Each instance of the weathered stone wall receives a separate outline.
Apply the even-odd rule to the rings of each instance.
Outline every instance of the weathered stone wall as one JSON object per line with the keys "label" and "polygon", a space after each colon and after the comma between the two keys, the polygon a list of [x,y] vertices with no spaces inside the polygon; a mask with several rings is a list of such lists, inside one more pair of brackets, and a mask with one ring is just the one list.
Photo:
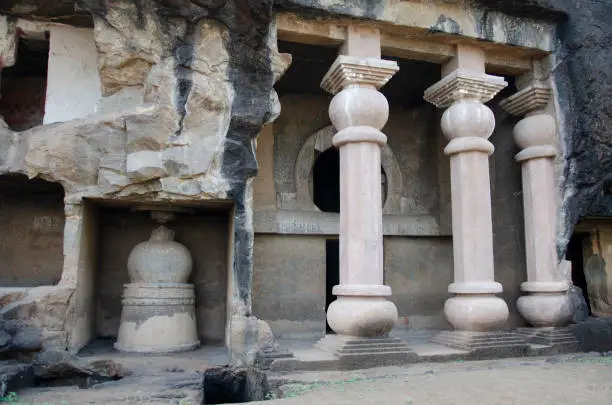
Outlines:
{"label": "weathered stone wall", "polygon": [[448,296],[447,287],[453,280],[452,253],[452,239],[448,237],[441,237],[437,238],[386,236],[384,240],[384,282],[392,288],[393,294],[391,300],[396,304],[400,318],[397,328],[427,328],[440,329],[449,328],[443,315],[444,302]]}
{"label": "weathered stone wall", "polygon": [[92,30],[58,26],[51,28],[46,95],[44,124],[66,121],[84,117],[95,112],[97,104],[101,96],[100,89],[100,81],[97,68],[97,54]]}
{"label": "weathered stone wall", "polygon": [[277,337],[321,337],[325,334],[326,260],[325,236],[293,236],[256,234],[255,238],[253,280],[253,307],[255,316],[268,322]]}
{"label": "weathered stone wall", "polygon": [[[193,258],[193,270],[189,281],[195,285],[196,293],[196,309],[198,336],[204,342],[222,342],[225,336],[227,301],[229,226],[228,215],[220,214],[179,216],[166,225],[176,233],[175,240],[187,247]],[[103,337],[116,337],[122,310],[121,299],[123,292],[123,285],[129,282],[126,264],[129,254],[135,245],[149,239],[151,232],[158,224],[145,213],[130,213],[126,210],[109,210],[101,209],[99,215],[100,230],[98,267],[96,284],[97,298],[97,335]]]}
{"label": "weathered stone wall", "polygon": [[[319,16],[325,16],[330,14],[369,19],[396,25],[413,27],[426,31],[430,34],[453,34],[493,42],[551,50],[554,42],[553,31],[554,23],[537,19],[548,13],[533,13],[534,8],[526,8],[520,17],[511,14],[499,12],[494,9],[482,7],[478,0],[405,0],[362,0],[342,2],[331,0],[275,0],[278,9],[294,11]],[[537,11],[542,11],[543,7],[538,7]]]}
{"label": "weathered stone wall", "polygon": [[27,178],[21,176],[7,180],[7,176],[0,176],[0,286],[5,287],[30,287],[44,285],[55,285],[61,280],[63,261],[63,239],[64,225],[63,192],[60,187],[50,189],[37,187],[38,183],[28,182]]}

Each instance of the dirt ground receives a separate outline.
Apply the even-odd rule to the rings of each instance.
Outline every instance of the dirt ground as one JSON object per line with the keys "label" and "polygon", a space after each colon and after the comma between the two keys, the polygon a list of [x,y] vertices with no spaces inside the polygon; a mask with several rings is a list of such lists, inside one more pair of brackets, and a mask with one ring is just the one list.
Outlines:
{"label": "dirt ground", "polygon": [[[493,404],[548,405],[571,404],[612,405],[612,355],[606,356],[595,353],[541,358],[528,358],[470,362],[430,363],[342,372],[275,374],[269,376],[272,384],[281,383],[279,390],[269,393],[271,400],[252,403],[271,405],[278,404],[375,404],[454,405]],[[21,391],[13,404],[79,405],[102,404],[164,404],[189,405],[201,402],[200,388],[202,379],[202,371],[188,359],[181,359],[177,364],[151,362],[145,367],[137,367],[135,362],[124,364],[127,369],[133,369],[130,375],[121,380],[102,384],[87,390],[73,387],[38,388]]]}

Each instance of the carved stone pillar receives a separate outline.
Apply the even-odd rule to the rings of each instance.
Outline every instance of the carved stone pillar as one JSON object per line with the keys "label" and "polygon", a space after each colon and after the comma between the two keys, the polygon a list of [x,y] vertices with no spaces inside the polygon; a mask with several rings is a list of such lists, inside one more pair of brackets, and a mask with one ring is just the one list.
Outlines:
{"label": "carved stone pillar", "polygon": [[192,270],[192,259],[190,253],[184,246],[173,240],[175,233],[163,225],[174,216],[169,212],[152,211],[152,217],[160,223],[159,227],[153,230],[150,239],[137,245],[130,254],[127,265],[131,283],[124,285],[123,307],[117,341],[114,347],[120,351],[148,353],[167,353],[191,350],[199,346],[196,324],[194,284],[186,283]]}
{"label": "carved stone pillar", "polygon": [[386,83],[398,69],[396,62],[379,59],[339,55],[321,83],[324,89],[335,95],[329,107],[330,118],[337,131],[332,143],[340,150],[340,284],[332,289],[338,299],[329,306],[327,317],[330,326],[337,334],[367,337],[384,336],[395,326],[398,316],[396,306],[385,298],[391,295],[390,287],[383,285],[383,256],[381,188],[381,146],[386,143],[386,137],[380,130],[385,124],[389,114],[387,100],[377,89]]}
{"label": "carved stone pillar", "polygon": [[391,294],[391,288],[383,284],[383,244],[382,221],[381,150],[387,139],[381,130],[387,121],[389,113],[388,103],[384,95],[378,91],[399,69],[397,62],[380,59],[380,35],[377,30],[353,27],[347,29],[347,40],[340,51],[347,55],[339,55],[323,79],[320,87],[334,95],[329,108],[330,119],[337,132],[333,138],[333,144],[340,149],[340,284],[332,288],[337,298],[328,308],[327,319],[330,326],[338,335],[328,335],[318,344],[320,348],[331,351],[340,358],[341,365],[344,361],[354,362],[356,355],[365,366],[389,364],[398,360],[410,361],[416,356],[403,342],[387,336],[398,320],[398,312],[395,304],[387,299]]}
{"label": "carved stone pillar", "polygon": [[456,330],[475,331],[488,331],[503,327],[509,315],[505,301],[495,295],[502,292],[502,285],[494,281],[493,241],[492,232],[491,204],[488,156],[493,153],[495,147],[487,140],[494,130],[495,120],[492,111],[483,104],[491,99],[507,85],[503,78],[484,74],[484,57],[481,71],[465,70],[460,67],[451,72],[440,81],[426,90],[424,99],[439,107],[448,107],[443,115],[441,123],[443,133],[449,142],[444,151],[450,158],[451,172],[452,225],[454,262],[454,283],[450,284],[447,290],[455,296],[446,301],[444,309],[447,320]]}
{"label": "carved stone pillar", "polygon": [[570,286],[558,269],[559,265],[556,248],[556,198],[553,161],[557,151],[553,145],[556,128],[555,119],[544,110],[549,102],[551,91],[546,84],[534,80],[525,88],[502,102],[501,106],[513,115],[526,117],[517,123],[514,129],[514,137],[517,144],[522,150],[514,158],[522,165],[522,173],[527,273],[527,281],[522,284],[521,289],[528,294],[518,299],[517,306],[519,311],[529,324],[538,327],[565,326],[571,321],[572,311],[569,297],[566,292]]}

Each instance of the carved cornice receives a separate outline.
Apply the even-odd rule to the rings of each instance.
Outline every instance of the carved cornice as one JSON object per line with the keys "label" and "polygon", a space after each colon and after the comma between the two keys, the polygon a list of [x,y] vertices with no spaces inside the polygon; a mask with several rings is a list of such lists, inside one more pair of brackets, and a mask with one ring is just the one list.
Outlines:
{"label": "carved cornice", "polygon": [[424,99],[429,102],[440,108],[448,107],[456,100],[469,98],[474,99],[484,103],[490,100],[500,91],[508,85],[502,77],[459,69],[457,69],[446,76],[436,83],[425,90]]}
{"label": "carved cornice", "polygon": [[516,116],[522,116],[531,112],[544,109],[547,105],[550,99],[552,93],[549,86],[540,82],[534,82],[531,85],[500,102],[500,106],[509,113]]}
{"label": "carved cornice", "polygon": [[378,89],[385,85],[390,79],[399,69],[398,64],[394,61],[372,58],[366,58],[343,55],[339,55],[334,62],[324,77],[321,83],[321,88],[334,95],[346,87],[353,84],[357,84],[373,86]]}

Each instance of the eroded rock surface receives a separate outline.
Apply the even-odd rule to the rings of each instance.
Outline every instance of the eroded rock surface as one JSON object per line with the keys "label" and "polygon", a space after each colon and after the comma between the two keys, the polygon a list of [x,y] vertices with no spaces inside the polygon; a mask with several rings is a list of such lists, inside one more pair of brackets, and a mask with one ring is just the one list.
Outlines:
{"label": "eroded rock surface", "polygon": [[[0,120],[0,174],[21,173],[59,183],[65,188],[65,203],[76,207],[86,198],[123,199],[145,202],[167,202],[179,200],[231,200],[235,202],[234,235],[234,304],[232,311],[240,316],[250,316],[250,294],[253,239],[249,181],[258,172],[253,141],[264,124],[275,119],[281,109],[273,84],[289,66],[291,57],[277,52],[275,31],[271,29],[273,0],[246,1],[242,0],[201,2],[184,0],[176,1],[87,0],[78,3],[75,13],[88,12],[93,20],[103,97],[97,113],[81,119],[36,127],[20,133],[12,131]],[[52,347],[65,348],[71,346],[69,332],[77,317],[73,294],[75,286],[73,276],[63,278],[59,288],[36,289],[6,303],[0,311],[10,319],[27,319],[31,315],[45,342],[54,341]],[[48,3],[31,1],[3,5],[0,10],[16,15],[54,15]],[[67,227],[65,251],[79,248],[68,243],[78,237],[78,222],[84,219],[72,214],[76,227]],[[44,316],[34,313],[51,309],[53,313]],[[1,29],[15,29],[7,23]],[[40,306],[53,300],[53,306]],[[2,49],[14,49],[8,43]]]}

